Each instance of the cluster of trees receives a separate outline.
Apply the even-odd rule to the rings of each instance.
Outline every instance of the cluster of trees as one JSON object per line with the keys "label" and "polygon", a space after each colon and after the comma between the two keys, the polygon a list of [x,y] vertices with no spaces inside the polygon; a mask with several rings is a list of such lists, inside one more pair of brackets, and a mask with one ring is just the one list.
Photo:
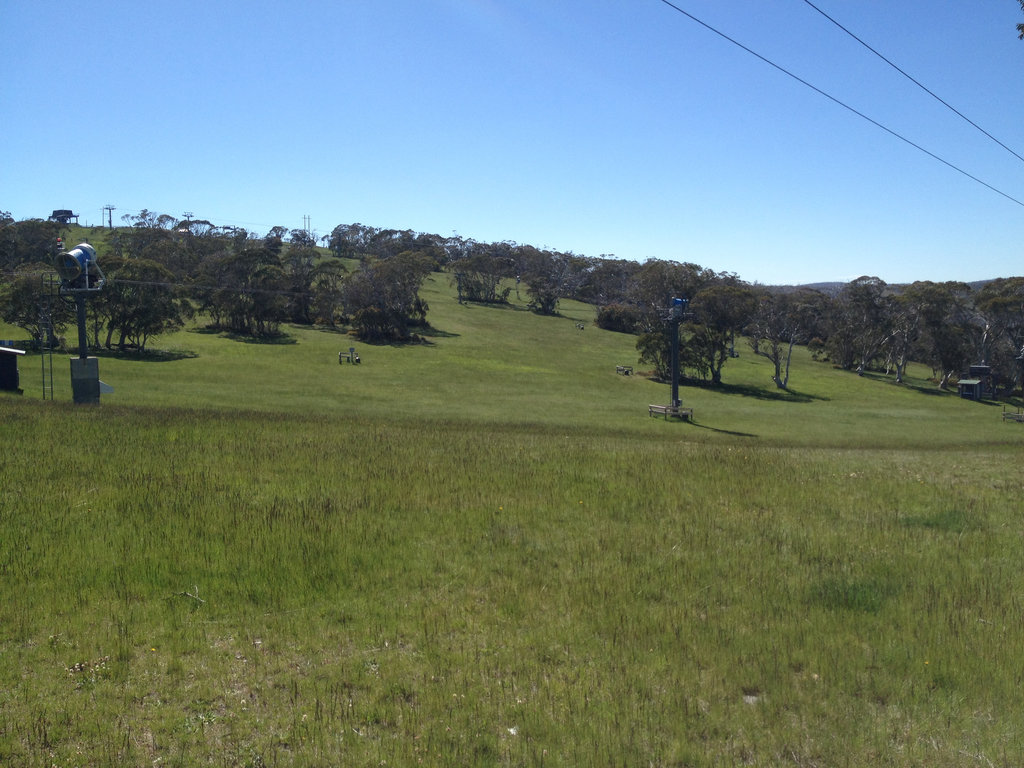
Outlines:
{"label": "cluster of trees", "polygon": [[1000,278],[974,288],[962,282],[919,282],[894,287],[875,277],[862,277],[844,285],[834,294],[808,288],[782,289],[747,284],[731,274],[710,272],[695,265],[670,262],[649,262],[637,266],[635,278],[623,298],[598,309],[598,325],[609,329],[637,333],[641,360],[652,364],[659,376],[668,377],[672,340],[664,318],[673,295],[690,299],[680,338],[680,366],[693,377],[720,384],[723,366],[735,353],[736,338],[745,336],[753,352],[773,361],[773,379],[778,388],[788,388],[793,346],[806,343],[817,357],[845,370],[880,370],[893,375],[901,383],[910,360],[930,365],[937,385],[943,387],[973,363],[986,363],[1008,392],[1020,386],[1024,359],[1024,277]]}
{"label": "cluster of trees", "polygon": [[[772,360],[775,385],[788,388],[793,346],[807,344],[818,358],[850,371],[883,370],[902,380],[910,360],[930,364],[941,387],[973,363],[986,362],[1009,389],[1020,385],[1024,344],[1024,277],[1002,278],[974,287],[954,282],[892,286],[875,277],[862,277],[831,292],[802,288],[781,289],[748,284],[733,273],[712,271],[695,264],[657,259],[641,263],[607,256],[587,257],[504,241],[495,243],[354,224],[340,225],[319,240],[306,231],[273,227],[265,236],[199,219],[182,220],[146,211],[122,217],[126,225],[110,232],[102,258],[109,284],[90,304],[96,345],[144,348],[148,337],[180,326],[196,313],[202,313],[216,329],[256,336],[278,334],[281,323],[347,325],[365,340],[408,340],[427,324],[428,307],[418,293],[431,271],[447,270],[462,302],[507,303],[513,290],[538,314],[556,314],[560,299],[570,298],[595,305],[600,328],[636,335],[639,358],[663,378],[669,377],[672,337],[666,315],[674,296],[689,300],[680,336],[679,360],[687,377],[719,384],[741,337],[755,353]],[[40,326],[40,274],[49,269],[63,225],[34,219],[18,222],[0,211],[0,310],[4,319],[39,337],[51,330]],[[51,314],[56,327],[69,323],[69,309],[58,301]]]}
{"label": "cluster of trees", "polygon": [[862,277],[829,292],[807,288],[773,288],[748,284],[733,273],[712,271],[695,264],[661,260],[639,263],[606,256],[591,258],[509,243],[484,244],[457,238],[436,239],[429,245],[451,272],[462,299],[485,302],[507,302],[514,277],[516,290],[521,283],[535,312],[556,313],[559,298],[571,298],[597,305],[597,324],[604,329],[635,334],[640,361],[651,365],[658,377],[670,376],[672,334],[666,319],[674,296],[690,301],[680,335],[679,363],[688,377],[720,384],[725,363],[735,355],[738,338],[746,338],[753,352],[773,362],[773,380],[778,388],[788,388],[793,347],[808,344],[819,358],[846,370],[885,370],[901,382],[910,360],[930,365],[940,388],[974,363],[986,362],[1008,390],[1020,386],[1024,345],[1024,278],[999,278],[975,288],[961,282],[916,282],[910,285],[889,285],[876,277]]}
{"label": "cluster of trees", "polygon": [[[350,272],[339,259],[324,256],[310,232],[274,227],[263,237],[237,227],[219,227],[200,219],[183,220],[145,210],[122,217],[126,226],[111,230],[100,258],[108,284],[87,302],[93,345],[144,350],[149,337],[177,328],[197,313],[205,314],[214,329],[250,336],[274,336],[284,323],[336,325],[349,322],[359,337],[369,340],[408,339],[414,328],[425,324],[427,305],[419,298],[419,288],[435,264],[418,253],[400,252],[386,259],[364,255],[357,270]],[[70,303],[55,296],[44,280],[60,247],[58,239],[68,228],[56,222],[35,219],[15,222],[9,214],[0,211],[0,316],[38,339],[60,334],[73,320]]]}

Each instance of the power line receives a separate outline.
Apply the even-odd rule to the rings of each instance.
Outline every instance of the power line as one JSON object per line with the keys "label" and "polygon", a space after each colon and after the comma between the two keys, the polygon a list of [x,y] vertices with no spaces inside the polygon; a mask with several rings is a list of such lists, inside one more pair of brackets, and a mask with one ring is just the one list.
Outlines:
{"label": "power line", "polygon": [[932,158],[1012,202],[1024,208],[1024,202],[1000,190],[911,140],[830,94],[769,59],[667,0],[659,1],[713,33],[772,67],[831,101]]}
{"label": "power line", "polygon": [[1024,162],[1024,158],[936,94],[859,37],[822,10],[809,0],[802,0],[809,6],[868,50],[936,100],[1019,160]]}

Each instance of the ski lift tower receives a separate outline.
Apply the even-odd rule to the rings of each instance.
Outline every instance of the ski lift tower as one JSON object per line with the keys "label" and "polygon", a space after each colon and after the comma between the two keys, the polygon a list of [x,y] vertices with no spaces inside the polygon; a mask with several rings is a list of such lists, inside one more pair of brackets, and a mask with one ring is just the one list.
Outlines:
{"label": "ski lift tower", "polygon": [[667,419],[671,417],[689,421],[693,419],[693,408],[682,408],[679,396],[679,328],[685,315],[689,300],[684,298],[673,297],[667,313],[667,319],[671,327],[671,403],[667,405],[649,404],[649,416],[662,415]]}
{"label": "ski lift tower", "polygon": [[86,300],[88,296],[101,290],[105,282],[105,278],[97,263],[95,249],[89,243],[81,243],[69,251],[61,251],[56,257],[54,263],[61,281],[60,295],[74,298],[76,306],[79,342],[79,357],[71,359],[71,379],[74,403],[99,404],[101,387],[98,370],[98,358],[88,356],[86,316]]}
{"label": "ski lift tower", "polygon": [[671,372],[672,380],[671,403],[673,407],[678,408],[681,404],[679,397],[679,328],[690,300],[683,298],[673,297],[670,309],[670,322],[672,326],[671,359]]}

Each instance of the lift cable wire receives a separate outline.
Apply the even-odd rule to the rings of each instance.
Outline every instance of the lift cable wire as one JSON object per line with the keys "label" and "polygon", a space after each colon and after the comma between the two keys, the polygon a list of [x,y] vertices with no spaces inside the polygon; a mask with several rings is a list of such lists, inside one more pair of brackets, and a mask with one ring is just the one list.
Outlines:
{"label": "lift cable wire", "polygon": [[848,29],[809,0],[802,0],[809,6],[872,53],[913,83],[933,98],[1018,159],[1024,162],[1024,158],[1019,154],[991,134],[943,99]]}
{"label": "lift cable wire", "polygon": [[835,97],[729,36],[676,5],[668,0],[659,1],[720,37],[736,46],[782,73],[786,75],[868,122],[946,166],[1012,202],[1024,208],[1024,202],[1004,192],[927,149]]}

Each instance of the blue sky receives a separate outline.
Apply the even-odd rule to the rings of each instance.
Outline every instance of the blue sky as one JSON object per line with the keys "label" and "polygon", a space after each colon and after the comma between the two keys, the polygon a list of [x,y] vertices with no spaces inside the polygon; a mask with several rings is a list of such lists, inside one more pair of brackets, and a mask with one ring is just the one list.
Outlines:
{"label": "blue sky", "polygon": [[[301,229],[307,216],[318,235],[352,222],[492,241],[508,240],[591,256],[689,261],[762,283],[816,282],[875,275],[889,282],[984,278],[1023,274],[1024,206],[988,189],[790,78],[658,0],[341,0],[293,4],[217,1],[140,4],[7,0],[0,5],[0,147],[0,208],[19,218],[46,217],[54,208],[72,208],[87,223],[100,224],[104,204],[115,204],[114,219],[145,209],[265,232],[275,225]],[[674,0],[679,7],[850,106],[1018,201],[1024,201],[1024,162],[973,128],[833,25],[803,0]],[[1017,0],[813,0],[818,7],[1016,152],[1024,156],[1024,46],[1014,27],[1024,18]]]}

